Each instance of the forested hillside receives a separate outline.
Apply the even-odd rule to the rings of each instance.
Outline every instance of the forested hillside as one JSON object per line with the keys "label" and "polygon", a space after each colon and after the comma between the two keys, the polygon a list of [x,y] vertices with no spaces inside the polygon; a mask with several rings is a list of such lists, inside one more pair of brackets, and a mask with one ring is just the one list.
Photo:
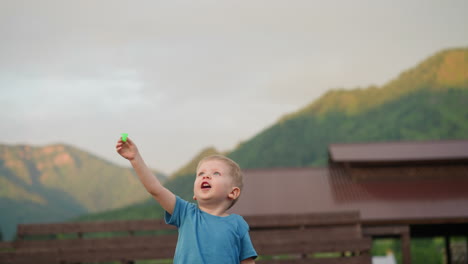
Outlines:
{"label": "forested hillside", "polygon": [[357,114],[351,115],[338,111],[331,111],[321,115],[298,115],[293,118],[283,120],[240,146],[228,156],[239,162],[243,168],[324,166],[327,161],[327,148],[330,143],[417,140],[457,139],[468,138],[468,89],[451,89],[443,91],[424,89],[403,96],[397,100],[390,101],[378,107]]}
{"label": "forested hillside", "polygon": [[468,108],[464,105],[468,104],[468,48],[443,51],[429,58],[413,68],[402,73],[399,77],[380,88],[374,87],[363,89],[331,91],[305,108],[284,117],[278,122],[236,148],[229,156],[237,161],[245,168],[306,166],[325,165],[327,158],[326,148],[330,143],[349,142],[448,139],[468,138]]}
{"label": "forested hillside", "polygon": [[[12,146],[0,144],[0,226],[5,238],[11,238],[18,223],[52,221],[63,221],[70,218],[87,213],[120,208],[143,200],[148,197],[142,190],[141,185],[131,169],[118,166],[71,146],[60,144],[41,147],[36,147],[21,145]],[[165,177],[161,173],[154,172],[161,177]]]}

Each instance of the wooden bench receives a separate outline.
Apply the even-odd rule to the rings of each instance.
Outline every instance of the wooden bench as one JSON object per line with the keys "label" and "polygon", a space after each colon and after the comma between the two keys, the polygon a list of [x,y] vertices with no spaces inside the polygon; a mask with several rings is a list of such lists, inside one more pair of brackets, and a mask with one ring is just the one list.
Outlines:
{"label": "wooden bench", "polygon": [[72,263],[118,261],[125,263],[133,263],[133,260],[148,259],[172,259],[177,239],[176,228],[170,225],[165,224],[163,220],[137,220],[134,221],[75,222],[67,223],[33,224],[19,225],[17,231],[18,239],[10,243],[15,250],[0,253],[0,263],[4,264],[39,263]]}
{"label": "wooden bench", "polygon": [[8,242],[0,241],[0,253],[9,252],[13,251],[14,250],[13,243]]}
{"label": "wooden bench", "polygon": [[308,263],[333,264],[371,264],[371,258],[370,252],[372,245],[372,239],[363,237],[360,222],[360,217],[358,212],[341,212],[337,213],[327,213],[292,215],[279,215],[257,216],[245,217],[251,227],[250,235],[256,250],[261,256],[255,263],[273,263],[280,264],[293,263],[297,264]]}
{"label": "wooden bench", "polygon": [[[163,220],[138,220],[131,221],[82,222],[68,223],[33,224],[19,225],[17,232],[18,239],[10,243],[4,243],[0,252],[0,263],[4,264],[41,263],[94,263],[116,261],[123,263],[132,263],[136,260],[159,259],[172,259],[177,241],[176,229],[172,226],[165,224]],[[245,217],[251,228],[250,234],[255,248],[260,256],[256,263],[295,263],[352,264],[356,263],[371,264],[371,258],[369,253],[372,243],[370,238],[363,238],[358,213],[352,212],[344,213],[311,214],[301,215],[276,215],[254,216]]]}

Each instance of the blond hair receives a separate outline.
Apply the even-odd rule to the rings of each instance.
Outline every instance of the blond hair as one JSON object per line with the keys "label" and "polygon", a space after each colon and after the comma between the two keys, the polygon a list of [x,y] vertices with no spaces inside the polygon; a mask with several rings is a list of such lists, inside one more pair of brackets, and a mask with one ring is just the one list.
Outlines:
{"label": "blond hair", "polygon": [[[221,155],[210,155],[200,160],[197,166],[197,171],[201,164],[207,161],[214,160],[218,160],[224,162],[229,168],[229,175],[231,176],[233,183],[234,186],[239,188],[241,191],[243,187],[243,176],[242,171],[240,167],[236,162],[229,158],[225,156]],[[237,201],[239,199],[240,195],[238,196],[236,200],[235,198],[232,203],[228,208],[228,209],[232,207]]]}

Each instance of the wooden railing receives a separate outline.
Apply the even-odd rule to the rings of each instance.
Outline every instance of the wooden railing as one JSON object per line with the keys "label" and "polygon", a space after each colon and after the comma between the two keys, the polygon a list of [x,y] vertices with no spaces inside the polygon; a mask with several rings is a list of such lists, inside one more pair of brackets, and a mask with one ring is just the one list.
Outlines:
{"label": "wooden railing", "polygon": [[370,251],[372,244],[372,238],[363,238],[361,228],[359,212],[341,212],[339,213],[326,213],[291,215],[275,215],[255,216],[245,217],[251,228],[250,235],[257,252],[262,256],[255,262],[260,263],[309,263],[338,264],[371,263],[371,258]]}
{"label": "wooden railing", "polygon": [[[172,259],[177,241],[177,234],[174,227],[166,224],[161,220],[138,220],[134,221],[118,221],[34,224],[19,225],[17,232],[18,239],[9,243],[2,243],[0,249],[0,263],[4,264],[41,263],[94,263],[116,261],[123,263],[133,263],[137,260],[158,259]],[[298,215],[270,215],[245,217],[251,228],[250,235],[255,248],[260,256],[255,263],[275,263],[280,264],[289,263],[358,264],[371,264],[370,252],[372,240],[363,237],[358,213],[354,212],[339,213],[308,214]]]}

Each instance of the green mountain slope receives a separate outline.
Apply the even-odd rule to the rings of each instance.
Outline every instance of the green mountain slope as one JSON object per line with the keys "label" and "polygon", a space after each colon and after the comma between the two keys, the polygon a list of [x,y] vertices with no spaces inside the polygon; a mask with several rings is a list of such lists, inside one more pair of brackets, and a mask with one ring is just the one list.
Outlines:
{"label": "green mountain slope", "polygon": [[372,86],[365,89],[343,90],[331,90],[309,105],[295,113],[286,116],[282,119],[288,119],[302,115],[322,115],[330,111],[335,111],[343,112],[347,114],[357,114],[379,106],[385,103],[399,98],[410,93],[423,89],[439,90],[456,89],[465,89],[468,85],[468,48],[460,48],[441,51],[425,60],[415,67],[403,72],[395,79],[386,84],[381,87]]}
{"label": "green mountain slope", "polygon": [[468,48],[446,50],[438,53],[411,69],[402,73],[399,77],[380,88],[374,87],[363,89],[330,91],[313,103],[295,113],[285,116],[277,123],[239,146],[228,155],[245,168],[268,167],[279,167],[325,165],[327,160],[327,147],[330,143],[347,142],[446,139],[468,138],[468,109],[465,105],[468,101]]}
{"label": "green mountain slope", "polygon": [[65,145],[53,145],[44,147],[16,146],[0,145],[0,210],[1,214],[0,223],[5,238],[11,238],[17,223],[49,221],[61,221],[81,214],[118,208],[139,202],[148,197],[142,190],[141,185],[131,169],[118,166],[76,148]]}
{"label": "green mountain slope", "polygon": [[[347,142],[359,142],[442,139],[455,139],[468,138],[468,55],[468,48],[442,51],[424,61],[415,67],[402,73],[398,78],[381,87],[371,87],[363,89],[330,91],[322,97],[296,112],[281,118],[280,121],[243,143],[227,154],[244,168],[324,166],[327,161],[327,147],[330,143]],[[165,185],[175,193],[187,199],[191,200],[196,161],[204,155],[199,155],[183,169],[181,174],[172,176]],[[115,211],[113,216],[117,218],[124,214],[129,219],[135,219],[137,215],[155,216],[161,214],[160,207],[156,206],[154,201],[148,201],[138,207],[131,207],[119,212]],[[93,216],[93,219],[101,219],[99,214]]]}
{"label": "green mountain slope", "polygon": [[320,116],[312,115],[299,115],[276,124],[243,144],[228,155],[238,162],[243,168],[276,167],[297,167],[325,165],[327,161],[327,148],[330,143],[417,140],[457,139],[468,138],[468,90],[454,89],[445,91],[420,90],[365,112],[355,115],[349,115],[339,111],[329,112]]}

